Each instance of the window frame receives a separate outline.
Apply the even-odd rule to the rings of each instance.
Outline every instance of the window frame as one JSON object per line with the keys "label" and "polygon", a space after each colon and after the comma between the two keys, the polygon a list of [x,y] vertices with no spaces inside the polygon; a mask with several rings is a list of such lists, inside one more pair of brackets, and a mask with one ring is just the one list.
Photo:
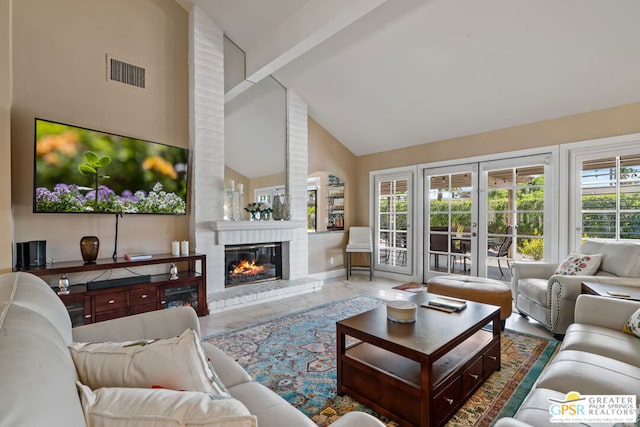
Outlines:
{"label": "window frame", "polygon": [[[566,253],[579,247],[582,241],[582,214],[582,188],[581,183],[582,179],[582,162],[595,159],[640,154],[640,133],[632,134],[567,144],[562,147],[569,165],[568,180],[568,187],[569,191],[567,215],[568,220],[567,224],[568,234],[567,239],[568,247]],[[637,239],[624,239],[635,241]]]}

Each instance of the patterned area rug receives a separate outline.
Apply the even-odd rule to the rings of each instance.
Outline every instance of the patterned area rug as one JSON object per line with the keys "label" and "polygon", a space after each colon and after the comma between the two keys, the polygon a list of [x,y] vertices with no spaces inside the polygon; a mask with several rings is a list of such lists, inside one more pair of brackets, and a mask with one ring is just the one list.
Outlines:
{"label": "patterned area rug", "polygon": [[[336,395],[335,325],[337,321],[374,308],[385,302],[369,296],[359,296],[350,299],[329,303],[267,321],[203,338],[232,356],[258,381],[276,392],[312,419],[318,426],[327,426],[346,413],[355,410],[367,412],[379,418],[389,426],[397,425],[349,397]],[[494,419],[514,414],[559,343],[554,340],[506,331],[502,335],[502,369],[491,376],[484,384],[450,420],[447,426],[489,426]]]}
{"label": "patterned area rug", "polygon": [[393,287],[393,289],[400,290],[417,293],[422,292],[426,292],[427,288],[426,289],[426,285],[420,283],[414,282],[411,282]]}

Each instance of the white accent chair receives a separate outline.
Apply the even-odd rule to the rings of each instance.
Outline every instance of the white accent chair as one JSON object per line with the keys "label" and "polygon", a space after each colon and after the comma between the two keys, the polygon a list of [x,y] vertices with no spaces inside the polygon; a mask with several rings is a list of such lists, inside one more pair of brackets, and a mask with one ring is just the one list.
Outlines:
{"label": "white accent chair", "polygon": [[[346,247],[346,259],[347,263],[346,270],[347,280],[348,280],[353,270],[369,270],[369,277],[372,281],[373,271],[373,253],[372,232],[370,227],[349,227],[349,241]],[[352,253],[368,253],[369,264],[368,267],[353,266],[352,261]]]}
{"label": "white accent chair", "polygon": [[576,299],[581,292],[582,282],[593,282],[640,286],[640,243],[633,241],[615,241],[587,239],[576,252],[589,255],[602,254],[600,267],[593,276],[579,275],[560,275],[554,274],[558,266],[556,262],[512,262],[512,292],[516,310],[523,316],[530,316],[556,335],[563,335],[570,324],[574,322],[574,315]]}

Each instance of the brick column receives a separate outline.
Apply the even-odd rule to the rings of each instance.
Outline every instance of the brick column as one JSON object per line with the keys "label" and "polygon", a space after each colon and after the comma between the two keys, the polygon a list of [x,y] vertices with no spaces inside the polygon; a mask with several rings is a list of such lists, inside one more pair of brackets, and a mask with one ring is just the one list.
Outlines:
{"label": "brick column", "polygon": [[216,291],[220,281],[215,278],[224,274],[224,247],[215,244],[215,240],[209,224],[212,220],[223,218],[224,158],[224,77],[223,32],[202,9],[195,4],[190,11],[189,24],[189,66],[190,86],[189,90],[190,126],[190,146],[192,161],[191,179],[190,238],[193,243],[193,250],[207,255],[207,286],[208,294]]}
{"label": "brick column", "polygon": [[[293,90],[287,89],[287,186],[290,197],[291,209],[291,220],[307,221],[307,206],[306,202],[308,158],[307,143],[308,139],[307,116],[308,106]],[[308,273],[308,236],[306,227],[295,231],[295,238],[290,242],[289,275],[290,280],[305,277]]]}

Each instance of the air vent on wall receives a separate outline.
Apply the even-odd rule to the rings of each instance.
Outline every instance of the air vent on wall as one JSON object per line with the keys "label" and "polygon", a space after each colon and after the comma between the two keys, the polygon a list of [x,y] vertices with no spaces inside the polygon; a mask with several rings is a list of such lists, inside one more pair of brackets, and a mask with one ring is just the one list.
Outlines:
{"label": "air vent on wall", "polygon": [[107,81],[115,81],[145,89],[145,74],[146,70],[143,67],[126,62],[109,55],[107,55]]}

